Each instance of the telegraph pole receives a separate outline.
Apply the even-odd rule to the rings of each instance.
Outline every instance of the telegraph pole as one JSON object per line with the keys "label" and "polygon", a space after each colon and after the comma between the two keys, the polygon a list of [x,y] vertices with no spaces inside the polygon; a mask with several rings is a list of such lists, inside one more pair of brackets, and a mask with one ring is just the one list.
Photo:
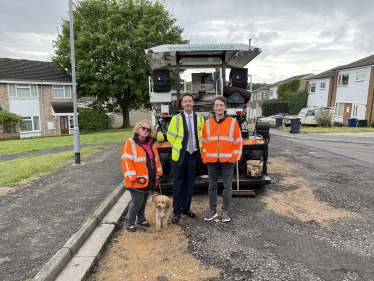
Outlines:
{"label": "telegraph pole", "polygon": [[80,139],[78,123],[77,107],[76,86],[75,65],[74,39],[73,23],[72,4],[72,0],[69,0],[69,17],[70,31],[71,53],[71,65],[72,71],[73,93],[73,99],[74,117],[73,122],[74,120],[74,144],[75,160],[75,164],[81,164],[80,155]]}

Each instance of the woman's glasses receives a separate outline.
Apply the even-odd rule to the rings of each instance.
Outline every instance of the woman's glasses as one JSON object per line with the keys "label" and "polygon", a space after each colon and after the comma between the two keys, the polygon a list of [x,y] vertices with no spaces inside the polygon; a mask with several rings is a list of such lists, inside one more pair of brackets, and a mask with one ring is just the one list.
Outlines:
{"label": "woman's glasses", "polygon": [[152,129],[148,128],[142,126],[141,129],[144,131],[150,132],[151,130]]}

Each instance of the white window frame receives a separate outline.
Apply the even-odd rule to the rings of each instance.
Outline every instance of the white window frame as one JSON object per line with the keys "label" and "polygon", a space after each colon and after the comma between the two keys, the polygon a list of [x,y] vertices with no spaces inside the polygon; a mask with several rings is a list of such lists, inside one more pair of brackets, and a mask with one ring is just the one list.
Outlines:
{"label": "white window frame", "polygon": [[[349,83],[349,73],[344,73],[346,74],[342,74],[338,75],[337,87],[338,86],[343,86],[347,87]],[[347,84],[343,84],[343,77],[346,76],[348,77],[347,82]]]}
{"label": "white window frame", "polygon": [[316,84],[314,81],[313,83],[309,83],[308,89],[308,93],[310,93],[314,94],[316,91]]}
{"label": "white window frame", "polygon": [[[38,85],[24,84],[8,84],[8,97],[10,98],[28,98],[37,99],[38,97]],[[27,97],[19,97],[17,89],[28,89],[29,91],[29,96]],[[36,88],[36,97],[32,96],[31,89],[32,86],[35,86]],[[10,96],[10,87],[14,87],[15,95],[16,96]]]}
{"label": "white window frame", "polygon": [[[41,132],[40,125],[40,116],[22,116],[25,122],[25,117],[26,118],[29,118],[26,121],[31,121],[32,129],[31,131],[26,131],[22,129],[22,126],[20,129],[20,133],[24,133],[37,132]],[[35,127],[36,123],[35,125],[34,118],[38,117],[36,118],[38,118],[38,125],[39,129],[36,130]]]}
{"label": "white window frame", "polygon": [[270,97],[273,97],[273,90],[270,90]]}
{"label": "white window frame", "polygon": [[[71,91],[71,86],[59,85],[53,85],[52,87],[52,94],[54,99],[64,99],[71,98],[71,94],[72,90]],[[53,89],[57,89],[61,90],[61,86],[64,91],[63,97],[55,97]],[[68,87],[70,89],[69,96],[66,96],[67,93],[66,88]]]}
{"label": "white window frame", "polygon": [[359,106],[357,105],[353,105],[352,113],[352,117],[357,117],[358,115],[358,110]]}
{"label": "white window frame", "polygon": [[320,89],[325,89],[325,82],[321,82],[320,85]]}
{"label": "white window frame", "polygon": [[360,81],[364,81],[365,80],[365,76],[366,72],[364,71],[360,72],[356,72],[356,82]]}
{"label": "white window frame", "polygon": [[[343,117],[344,113],[345,103],[336,103],[335,106],[335,110],[334,115],[339,117]],[[339,115],[339,106],[342,105],[342,109],[341,111],[342,115]]]}

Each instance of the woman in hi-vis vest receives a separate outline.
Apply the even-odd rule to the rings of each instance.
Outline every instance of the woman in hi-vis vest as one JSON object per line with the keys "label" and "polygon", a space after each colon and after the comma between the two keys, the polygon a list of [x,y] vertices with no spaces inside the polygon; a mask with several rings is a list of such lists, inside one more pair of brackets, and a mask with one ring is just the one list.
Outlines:
{"label": "woman in hi-vis vest", "polygon": [[130,191],[132,199],[126,218],[126,229],[131,232],[136,232],[135,224],[145,227],[150,227],[150,225],[147,221],[144,214],[149,192],[155,188],[157,184],[157,177],[162,176],[162,169],[156,145],[155,130],[152,124],[148,120],[144,120],[137,123],[134,128],[134,136],[127,140],[122,149],[122,165],[124,176],[125,187]]}

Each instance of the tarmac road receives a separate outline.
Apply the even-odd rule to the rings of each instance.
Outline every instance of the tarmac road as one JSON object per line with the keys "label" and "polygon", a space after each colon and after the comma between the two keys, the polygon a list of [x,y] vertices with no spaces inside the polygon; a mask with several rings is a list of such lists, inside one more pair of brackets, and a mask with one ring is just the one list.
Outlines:
{"label": "tarmac road", "polygon": [[319,141],[296,139],[288,139],[288,141],[292,141],[296,145],[301,146],[306,146],[317,151],[326,156],[340,158],[348,161],[354,164],[359,165],[370,168],[374,168],[374,145],[352,143],[340,142],[331,142]]}
{"label": "tarmac road", "polygon": [[324,142],[296,143],[288,139],[273,137],[270,143],[269,154],[269,170],[273,183],[258,191],[258,195],[252,199],[240,197],[233,198],[230,213],[233,221],[228,225],[209,223],[201,225],[184,222],[182,226],[189,240],[189,250],[206,264],[216,266],[222,269],[221,277],[209,280],[374,280],[374,196],[373,189],[374,177],[370,163],[366,158],[361,161],[362,166],[352,162],[345,154],[351,155],[362,149],[361,144],[347,144],[337,148],[326,146]]}
{"label": "tarmac road", "polygon": [[[364,155],[372,153],[373,146],[363,146],[363,144],[335,143],[320,141],[300,140],[272,137],[269,147],[269,164],[268,168],[272,183],[265,187],[258,187],[256,198],[234,197],[231,202],[230,213],[232,221],[228,225],[219,221],[204,222],[203,218],[208,209],[207,194],[202,192],[195,192],[192,204],[193,210],[199,215],[198,219],[182,218],[180,224],[188,242],[187,252],[199,260],[208,268],[221,270],[219,277],[211,277],[205,280],[218,280],[222,281],[235,280],[293,280],[297,281],[322,280],[374,280],[374,206],[372,160]],[[141,276],[147,276],[147,280],[200,280],[199,276],[210,274],[199,266],[199,271],[181,275],[183,266],[188,268],[189,263],[183,264],[184,260],[178,261],[173,254],[172,262],[158,263],[157,267],[168,268],[164,271],[156,273],[149,260],[145,265],[138,260],[132,260],[126,254],[132,246],[122,243],[121,239],[131,239],[125,229],[108,248],[97,268],[97,272],[91,275],[90,280],[117,280],[121,277],[127,280],[140,280],[132,278],[140,270],[133,267],[137,265],[141,267]],[[154,229],[142,230],[141,238],[154,240]],[[176,238],[168,240],[171,246],[179,239],[183,239],[184,235],[178,234]],[[169,232],[175,231],[176,226],[172,224]],[[158,253],[159,249],[152,245],[152,250]]]}

